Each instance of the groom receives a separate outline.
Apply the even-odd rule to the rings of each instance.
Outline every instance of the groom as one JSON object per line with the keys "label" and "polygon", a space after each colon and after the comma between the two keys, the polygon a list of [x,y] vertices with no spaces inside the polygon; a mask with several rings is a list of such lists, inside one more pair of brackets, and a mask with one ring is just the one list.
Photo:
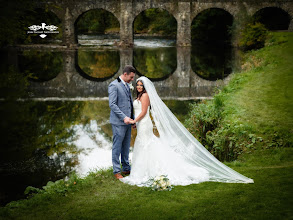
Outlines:
{"label": "groom", "polygon": [[121,155],[122,170],[122,174],[130,174],[129,156],[129,152],[131,136],[131,119],[134,119],[132,96],[128,85],[134,78],[136,71],[133,66],[127,65],[123,70],[123,74],[118,77],[117,79],[110,83],[108,88],[109,98],[109,105],[111,110],[110,115],[110,122],[112,126],[113,138],[112,156],[113,170],[114,176],[119,179],[124,177],[120,174],[121,170],[119,156]]}

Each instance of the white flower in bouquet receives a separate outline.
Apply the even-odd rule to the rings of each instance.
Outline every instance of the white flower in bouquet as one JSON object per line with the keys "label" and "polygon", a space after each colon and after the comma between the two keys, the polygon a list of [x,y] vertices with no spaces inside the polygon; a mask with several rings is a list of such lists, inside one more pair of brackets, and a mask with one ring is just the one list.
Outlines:
{"label": "white flower in bouquet", "polygon": [[130,83],[128,84],[131,91],[135,90],[134,89],[133,85]]}
{"label": "white flower in bouquet", "polygon": [[166,175],[160,175],[162,176],[158,176],[152,179],[150,179],[151,183],[152,190],[156,191],[160,191],[169,190],[169,191],[173,188],[170,183],[170,182]]}

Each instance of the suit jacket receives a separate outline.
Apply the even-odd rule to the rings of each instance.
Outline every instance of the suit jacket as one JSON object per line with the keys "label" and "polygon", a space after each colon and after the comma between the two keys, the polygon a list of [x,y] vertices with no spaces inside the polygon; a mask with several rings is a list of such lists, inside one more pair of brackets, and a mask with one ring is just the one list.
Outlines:
{"label": "suit jacket", "polygon": [[126,116],[131,118],[134,119],[133,106],[132,97],[131,92],[128,92],[127,89],[119,77],[117,79],[110,83],[109,88],[108,86],[109,102],[109,106],[111,110],[110,115],[110,122],[111,124],[120,125],[127,125],[124,123],[124,119]]}

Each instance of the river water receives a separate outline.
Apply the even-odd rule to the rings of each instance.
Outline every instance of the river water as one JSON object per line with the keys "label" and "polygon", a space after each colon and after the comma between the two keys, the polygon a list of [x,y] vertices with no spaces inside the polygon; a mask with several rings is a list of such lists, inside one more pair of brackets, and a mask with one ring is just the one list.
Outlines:
{"label": "river water", "polygon": [[[222,84],[217,81],[224,80],[233,71],[233,54],[231,48],[219,47],[210,47],[199,45],[189,48],[175,48],[175,40],[155,38],[149,39],[135,39],[133,48],[121,49],[115,47],[115,38],[105,39],[98,36],[89,36],[83,35],[78,38],[81,45],[78,50],[30,49],[19,49],[15,52],[2,51],[1,57],[4,61],[1,66],[2,70],[8,71],[8,67],[12,65],[30,77],[29,93],[27,98],[16,101],[1,101],[0,111],[1,115],[1,157],[0,168],[1,188],[0,192],[1,206],[12,200],[24,198],[23,192],[27,186],[41,187],[49,181],[55,181],[65,177],[74,172],[81,176],[85,176],[88,172],[103,168],[111,167],[112,130],[108,120],[110,111],[107,98],[107,87],[110,82],[120,75],[122,65],[129,63],[133,64],[139,72],[137,77],[144,75],[153,80],[159,94],[171,110],[182,123],[186,119],[189,104],[194,103],[197,99],[208,98],[212,96],[214,88]],[[21,82],[15,90],[9,90],[1,89],[2,94],[8,94],[21,93]],[[133,131],[131,147],[135,141],[136,130]]]}

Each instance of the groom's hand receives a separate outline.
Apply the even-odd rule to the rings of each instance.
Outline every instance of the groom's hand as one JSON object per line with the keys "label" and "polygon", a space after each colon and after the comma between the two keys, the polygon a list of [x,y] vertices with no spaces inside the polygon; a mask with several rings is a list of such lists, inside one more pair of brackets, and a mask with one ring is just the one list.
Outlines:
{"label": "groom's hand", "polygon": [[135,125],[136,124],[134,120],[132,119],[131,118],[130,123],[131,125]]}
{"label": "groom's hand", "polygon": [[128,123],[129,125],[132,119],[128,117],[125,117],[124,119],[124,123],[128,125]]}

